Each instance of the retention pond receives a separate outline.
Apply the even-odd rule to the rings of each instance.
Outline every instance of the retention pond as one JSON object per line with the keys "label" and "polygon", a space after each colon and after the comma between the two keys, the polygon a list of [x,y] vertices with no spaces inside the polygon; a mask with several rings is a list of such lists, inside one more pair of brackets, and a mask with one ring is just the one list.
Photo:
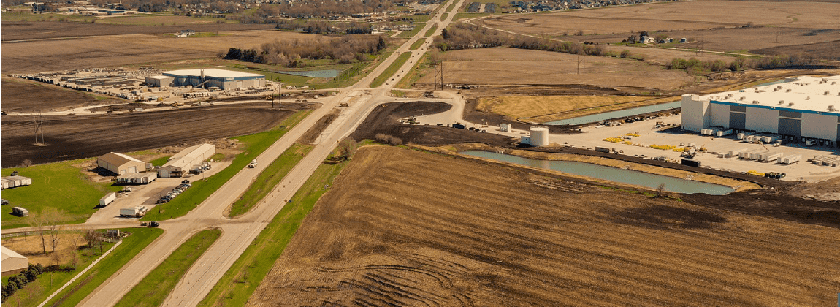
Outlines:
{"label": "retention pond", "polygon": [[623,183],[648,187],[654,189],[663,183],[666,191],[688,194],[701,193],[716,195],[723,195],[733,192],[734,188],[715,184],[694,181],[659,175],[581,162],[539,160],[485,151],[465,151],[460,154],[479,157],[533,167],[546,169]]}

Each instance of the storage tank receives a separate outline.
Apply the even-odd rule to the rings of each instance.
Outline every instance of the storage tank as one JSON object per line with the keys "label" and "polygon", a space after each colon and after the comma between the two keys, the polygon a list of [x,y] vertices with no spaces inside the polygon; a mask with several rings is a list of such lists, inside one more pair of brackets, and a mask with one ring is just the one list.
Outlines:
{"label": "storage tank", "polygon": [[546,127],[530,127],[530,141],[532,146],[545,146],[550,144],[549,139],[549,129]]}

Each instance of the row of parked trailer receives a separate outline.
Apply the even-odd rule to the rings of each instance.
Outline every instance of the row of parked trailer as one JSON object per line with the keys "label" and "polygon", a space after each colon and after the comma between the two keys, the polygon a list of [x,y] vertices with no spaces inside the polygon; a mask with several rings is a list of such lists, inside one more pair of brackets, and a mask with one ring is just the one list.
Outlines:
{"label": "row of parked trailer", "polygon": [[730,135],[734,133],[734,129],[701,129],[700,134],[703,135],[707,135],[721,137]]}
{"label": "row of parked trailer", "polygon": [[740,159],[757,161],[762,162],[773,162],[775,161],[782,164],[791,164],[801,161],[801,154],[786,155],[781,152],[771,152],[765,149],[761,149],[753,150],[742,149],[738,150],[732,150],[717,156],[720,158],[732,158],[736,157]]}
{"label": "row of parked trailer", "polygon": [[816,156],[813,158],[809,160],[814,164],[826,166],[837,167],[840,163],[840,157],[836,156]]}

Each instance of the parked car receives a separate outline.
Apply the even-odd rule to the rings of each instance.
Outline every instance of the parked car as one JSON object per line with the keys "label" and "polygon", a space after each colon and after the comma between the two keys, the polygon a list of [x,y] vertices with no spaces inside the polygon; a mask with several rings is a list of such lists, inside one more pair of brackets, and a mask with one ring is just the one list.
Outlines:
{"label": "parked car", "polygon": [[159,227],[159,223],[156,221],[153,221],[149,222],[149,227]]}

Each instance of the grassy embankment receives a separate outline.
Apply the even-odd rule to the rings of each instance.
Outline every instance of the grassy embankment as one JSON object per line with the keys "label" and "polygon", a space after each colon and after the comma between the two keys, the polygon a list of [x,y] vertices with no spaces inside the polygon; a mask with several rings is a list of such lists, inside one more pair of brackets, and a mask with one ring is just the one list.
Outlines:
{"label": "grassy embankment", "polygon": [[[124,238],[124,242],[95,266],[44,306],[75,306],[82,299],[152,241],[164,231],[148,227],[139,229],[120,229],[132,233],[128,237]],[[101,255],[112,247],[115,243],[104,242],[102,248],[92,248],[84,247],[74,251],[78,260],[75,270],[65,272],[60,271],[44,273],[8,298],[4,303],[13,306],[29,307],[36,306],[41,303],[51,294],[62,286]],[[71,259],[67,254],[62,254],[60,264],[67,265]],[[4,286],[10,276],[2,278]],[[73,295],[72,300],[67,300],[69,295]],[[46,266],[53,263],[41,263]],[[39,240],[35,235],[32,240]]]}
{"label": "grassy embankment", "polygon": [[228,214],[229,217],[235,217],[246,213],[264,198],[297,164],[304,157],[314,148],[314,146],[295,143],[276,159],[263,171],[260,174],[238,200],[233,203]]}
{"label": "grassy embankment", "polygon": [[236,156],[228,167],[208,178],[192,182],[192,187],[168,203],[158,205],[142,219],[147,221],[173,219],[185,215],[201,203],[229,180],[249,163],[267,149],[309,114],[312,110],[304,110],[293,114],[283,121],[279,127],[268,131],[233,138],[238,140],[245,145],[244,151]]}
{"label": "grassy embankment", "polygon": [[678,97],[628,96],[500,96],[480,99],[476,109],[481,111],[499,114],[511,119],[518,119],[536,122],[546,122],[635,107],[678,101]]}
{"label": "grassy embankment", "polygon": [[324,188],[331,186],[334,179],[338,175],[348,162],[342,162],[335,164],[321,164],[293,197],[291,202],[287,203],[230,268],[198,306],[244,306],[251,295],[271,269],[274,263],[278,259],[306,216],[313,208],[320,197],[328,191]]}
{"label": "grassy embankment", "polygon": [[105,258],[48,302],[45,306],[53,307],[62,306],[75,306],[91,293],[98,287],[138,254],[147,246],[163,233],[163,230],[158,228],[130,228],[121,230],[132,234],[123,239],[123,243],[112,252]]}
{"label": "grassy embankment", "polygon": [[380,86],[395,73],[399,70],[399,68],[411,57],[411,52],[404,52],[387,68],[378,76],[372,81],[370,87],[374,88]]}
{"label": "grassy embankment", "polygon": [[160,306],[172,290],[187,271],[194,263],[218,238],[221,234],[221,230],[217,229],[211,229],[198,232],[180,246],[126,294],[121,299],[115,307],[134,306],[132,307],[147,306]]}
{"label": "grassy embankment", "polygon": [[61,223],[70,224],[82,223],[95,212],[99,199],[109,192],[117,192],[122,188],[118,186],[112,186],[111,182],[95,182],[88,180],[78,167],[72,165],[84,163],[91,159],[76,160],[21,167],[2,169],[2,176],[9,176],[13,170],[18,170],[20,176],[32,178],[32,185],[3,190],[2,194],[3,198],[9,201],[10,205],[2,206],[2,229],[6,229],[30,226],[28,218],[11,215],[12,207],[22,207],[28,209],[31,216],[49,208],[54,208],[61,213]]}

